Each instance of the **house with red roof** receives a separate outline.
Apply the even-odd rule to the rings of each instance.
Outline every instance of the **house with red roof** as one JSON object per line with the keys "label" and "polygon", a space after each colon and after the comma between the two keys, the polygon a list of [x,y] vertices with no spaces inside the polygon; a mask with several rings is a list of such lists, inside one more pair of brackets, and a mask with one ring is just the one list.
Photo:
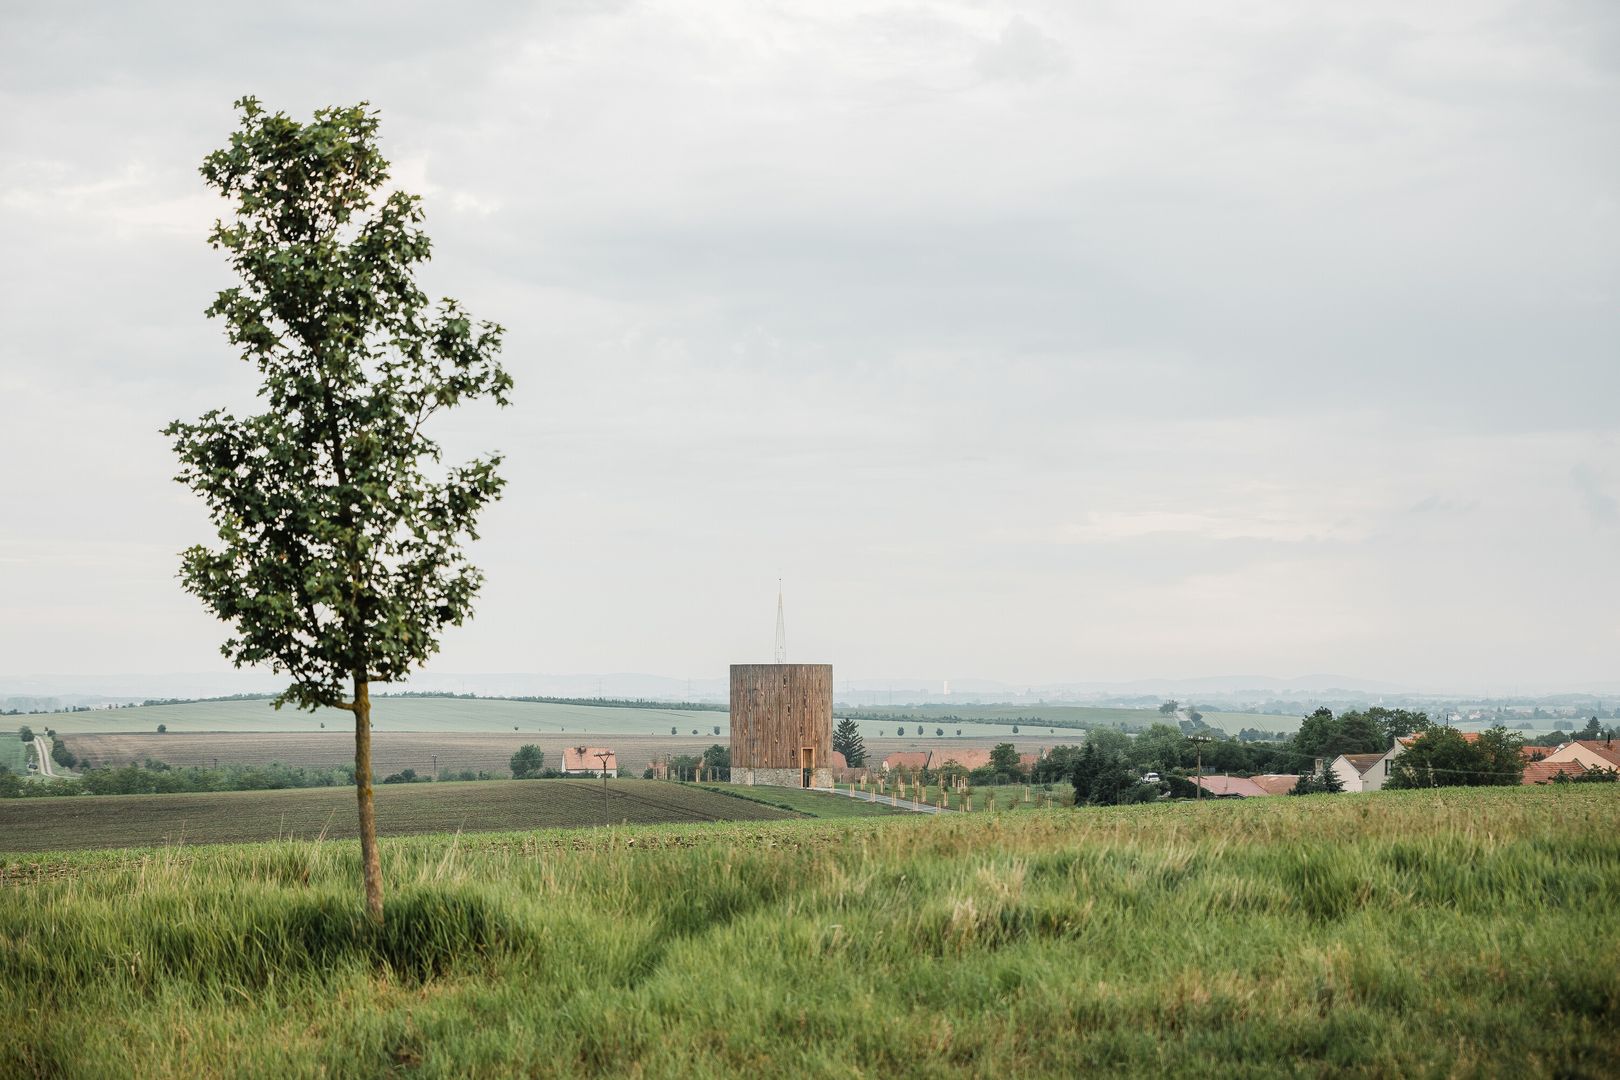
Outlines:
{"label": "house with red roof", "polygon": [[1245,778],[1223,775],[1214,775],[1187,778],[1196,786],[1202,787],[1206,794],[1215,797],[1227,797],[1246,798],[1286,795],[1298,783],[1298,777],[1290,774],[1263,774]]}
{"label": "house with red roof", "polygon": [[1248,778],[1236,777],[1228,775],[1207,775],[1188,779],[1196,786],[1202,788],[1206,795],[1218,798],[1237,798],[1262,797],[1272,794]]}
{"label": "house with red roof", "polygon": [[1575,762],[1588,768],[1603,769],[1620,769],[1620,745],[1613,740],[1583,740],[1573,740],[1542,760],[1550,763]]}
{"label": "house with red roof", "polygon": [[885,773],[899,769],[914,771],[929,768],[932,757],[932,751],[897,751],[889,754],[881,761],[881,768]]}
{"label": "house with red roof", "polygon": [[563,752],[563,766],[562,771],[566,776],[617,777],[618,767],[615,753],[610,749],[597,747],[580,746],[565,748]]}
{"label": "house with red roof", "polygon": [[1375,791],[1381,789],[1388,777],[1389,762],[1399,753],[1396,749],[1384,753],[1342,754],[1334,759],[1330,767],[1340,780],[1343,790],[1347,792]]}
{"label": "house with red roof", "polygon": [[1544,760],[1537,760],[1526,763],[1521,781],[1522,785],[1548,784],[1555,782],[1560,775],[1573,777],[1585,774],[1588,770],[1587,766],[1576,761],[1551,762]]}

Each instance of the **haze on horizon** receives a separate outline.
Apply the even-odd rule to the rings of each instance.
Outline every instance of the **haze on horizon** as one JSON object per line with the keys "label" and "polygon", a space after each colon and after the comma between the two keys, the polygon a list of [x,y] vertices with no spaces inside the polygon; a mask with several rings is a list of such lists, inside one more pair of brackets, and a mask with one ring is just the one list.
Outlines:
{"label": "haze on horizon", "polygon": [[489,578],[475,621],[449,636],[432,672],[644,672],[705,678],[770,654],[777,577],[786,578],[790,657],[832,661],[842,682],[906,672],[1031,684],[1247,673],[1342,672],[1417,688],[1612,683],[1620,631],[1620,303],[1620,8],[1603,0],[1331,4],[767,4],[715,3],[426,5],[10,5],[0,46],[0,454],[0,674],[220,671],[222,630],[175,581],[176,551],[209,535],[202,507],[178,485],[162,425],[216,407],[251,408],[253,377],[201,310],[232,278],[203,237],[219,212],[195,169],[234,127],[232,100],[247,93],[303,119],[318,105],[371,101],[400,185],[423,195],[436,254],[426,284],[507,327],[515,407],[460,416],[442,430],[450,458],[503,449],[509,485],[474,552]]}

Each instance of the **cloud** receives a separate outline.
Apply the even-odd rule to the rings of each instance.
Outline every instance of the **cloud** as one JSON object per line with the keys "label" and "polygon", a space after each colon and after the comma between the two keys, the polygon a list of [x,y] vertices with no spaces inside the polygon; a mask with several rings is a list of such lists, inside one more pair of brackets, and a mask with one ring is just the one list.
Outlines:
{"label": "cloud", "polygon": [[[1241,670],[1354,670],[1407,683],[1603,670],[1619,640],[1603,619],[1555,602],[1578,591],[1600,612],[1620,603],[1605,533],[1485,523],[1568,521],[1571,484],[1593,522],[1611,527],[1620,513],[1605,471],[1617,432],[1620,248],[1612,106],[1620,75],[1614,4],[1560,6],[1253,3],[1240,15],[1206,5],[937,4],[880,11],[855,3],[484,4],[448,24],[432,5],[287,5],[267,11],[173,0],[153,6],[24,7],[0,40],[0,315],[0,453],[5,454],[0,550],[29,553],[28,595],[59,606],[60,635],[0,619],[0,657],[14,670],[195,668],[213,660],[220,630],[174,587],[172,553],[206,529],[155,430],[172,417],[253,404],[253,375],[199,312],[231,275],[203,238],[220,205],[199,184],[197,162],[228,137],[242,92],[302,117],[319,104],[372,100],[398,183],[423,195],[435,252],[423,285],[507,326],[516,407],[452,418],[441,431],[452,456],[504,448],[511,481],[475,553],[491,581],[475,621],[447,639],[440,670],[713,672],[770,636],[776,575],[789,578],[797,640],[853,677],[908,670],[1030,680]],[[1443,648],[1416,636],[1436,612],[1456,613]],[[127,560],[89,543],[111,530],[130,540]],[[9,561],[0,591],[22,594]]]}
{"label": "cloud", "polygon": [[1613,524],[1620,519],[1620,500],[1609,492],[1594,469],[1584,461],[1571,468],[1570,476],[1583,508],[1594,524],[1605,526]]}
{"label": "cloud", "polygon": [[986,42],[975,55],[975,69],[987,79],[1017,82],[1032,82],[1061,73],[1069,65],[1062,45],[1020,14],[1012,18],[993,41]]}

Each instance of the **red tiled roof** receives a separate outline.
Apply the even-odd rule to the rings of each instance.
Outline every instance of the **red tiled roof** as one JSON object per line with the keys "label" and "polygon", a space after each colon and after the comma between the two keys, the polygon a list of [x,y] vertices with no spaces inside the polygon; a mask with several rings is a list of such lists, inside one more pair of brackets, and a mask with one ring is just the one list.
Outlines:
{"label": "red tiled roof", "polygon": [[934,751],[935,767],[942,768],[949,764],[954,763],[969,771],[990,766],[992,750],[984,748],[961,748],[959,749],[943,749]]}
{"label": "red tiled roof", "polygon": [[1522,745],[1520,749],[1521,756],[1527,761],[1535,761],[1546,757],[1555,752],[1560,747],[1554,747],[1534,745]]}
{"label": "red tiled roof", "polygon": [[1358,754],[1340,755],[1360,774],[1365,774],[1368,770],[1385,756],[1383,753],[1372,753],[1368,754]]}
{"label": "red tiled roof", "polygon": [[1223,775],[1190,778],[1193,783],[1213,795],[1218,796],[1259,797],[1272,794],[1250,779]]}
{"label": "red tiled roof", "polygon": [[1287,794],[1295,787],[1298,781],[1298,776],[1291,774],[1264,774],[1250,777],[1250,781],[1263,790],[1266,794],[1275,795]]}
{"label": "red tiled roof", "polygon": [[1586,767],[1577,762],[1569,761],[1556,763],[1540,761],[1526,763],[1521,784],[1526,785],[1551,783],[1559,774],[1572,775],[1580,775],[1586,772]]}
{"label": "red tiled roof", "polygon": [[[1398,737],[1399,744],[1409,747],[1427,732],[1405,736]],[[1473,731],[1457,732],[1465,742],[1472,743],[1477,741],[1480,737],[1480,733]],[[1443,728],[1431,728],[1430,731],[1455,730]]]}
{"label": "red tiled roof", "polygon": [[[565,748],[563,752],[563,772],[612,770],[617,770],[616,754],[608,748],[579,746]],[[599,755],[606,754],[605,762]]]}
{"label": "red tiled roof", "polygon": [[1584,740],[1575,740],[1583,748],[1610,762],[1613,767],[1620,768],[1620,745],[1608,740]]}

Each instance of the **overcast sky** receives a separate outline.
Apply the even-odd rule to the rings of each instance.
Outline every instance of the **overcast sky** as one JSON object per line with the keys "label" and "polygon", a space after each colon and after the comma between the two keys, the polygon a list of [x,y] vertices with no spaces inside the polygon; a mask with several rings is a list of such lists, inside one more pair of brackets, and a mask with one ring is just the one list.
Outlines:
{"label": "overcast sky", "polygon": [[221,668],[222,629],[175,582],[176,551],[209,535],[200,504],[178,485],[162,425],[216,406],[251,407],[253,376],[201,311],[231,277],[203,238],[222,207],[196,174],[202,156],[228,139],[242,93],[302,118],[322,104],[373,102],[399,185],[423,195],[436,252],[425,285],[506,326],[515,406],[460,416],[439,432],[455,453],[503,449],[510,483],[475,552],[489,579],[474,622],[448,636],[432,671],[723,673],[727,662],[770,658],[777,575],[786,578],[790,659],[834,662],[840,679],[894,675],[1021,682],[1332,671],[1432,688],[1612,682],[1620,631],[1620,4],[1592,2],[914,3],[892,7],[815,2],[447,4],[0,3],[0,25],[0,674],[197,671]]}

